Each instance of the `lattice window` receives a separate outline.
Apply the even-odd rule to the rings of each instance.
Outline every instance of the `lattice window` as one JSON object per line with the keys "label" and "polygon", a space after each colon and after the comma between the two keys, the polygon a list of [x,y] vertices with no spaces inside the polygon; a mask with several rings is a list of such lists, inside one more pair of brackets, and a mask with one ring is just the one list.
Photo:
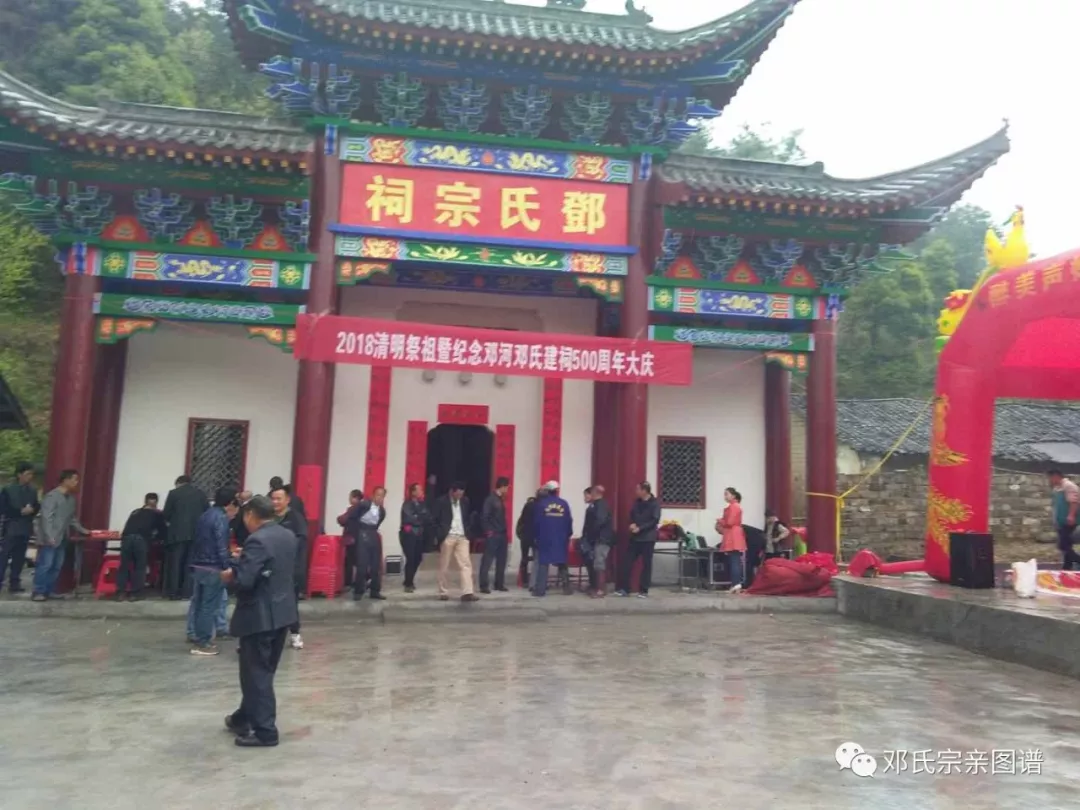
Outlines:
{"label": "lattice window", "polygon": [[706,508],[706,441],[704,437],[685,437],[659,436],[658,441],[658,454],[657,496],[663,507],[702,509]]}
{"label": "lattice window", "polygon": [[243,487],[245,473],[249,422],[202,419],[190,419],[186,469],[194,484],[206,494],[208,498],[213,498],[216,489],[223,486]]}

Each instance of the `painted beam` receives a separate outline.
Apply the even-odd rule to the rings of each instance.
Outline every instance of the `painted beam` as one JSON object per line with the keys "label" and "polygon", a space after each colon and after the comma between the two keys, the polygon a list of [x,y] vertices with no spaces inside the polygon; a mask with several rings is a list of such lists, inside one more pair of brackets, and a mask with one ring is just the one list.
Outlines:
{"label": "painted beam", "polygon": [[436,168],[626,184],[633,182],[633,161],[595,154],[501,146],[476,146],[442,141],[369,135],[343,138],[340,157],[342,161],[380,164]]}
{"label": "painted beam", "polygon": [[649,287],[648,307],[650,312],[693,315],[728,316],[784,320],[816,320],[826,317],[825,299],[821,297],[781,294],[683,288]]}
{"label": "painted beam", "polygon": [[124,318],[234,323],[254,325],[277,325],[294,326],[297,315],[307,311],[304,305],[258,303],[254,302],[214,300],[110,293],[98,293],[94,295],[93,312],[97,315]]}
{"label": "painted beam", "polygon": [[815,338],[810,334],[677,326],[653,325],[649,327],[649,338],[653,340],[684,343],[702,347],[758,351],[779,351],[793,353],[808,353],[813,351]]}
{"label": "painted beam", "polygon": [[337,235],[334,252],[342,257],[442,264],[469,265],[508,269],[538,270],[608,276],[626,276],[628,263],[627,257],[599,253],[519,248],[473,244],[456,244],[406,239]]}

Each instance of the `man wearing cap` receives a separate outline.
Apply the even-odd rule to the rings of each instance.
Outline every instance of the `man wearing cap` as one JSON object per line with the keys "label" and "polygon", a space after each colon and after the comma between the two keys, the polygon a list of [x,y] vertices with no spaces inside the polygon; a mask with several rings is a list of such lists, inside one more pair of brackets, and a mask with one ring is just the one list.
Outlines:
{"label": "man wearing cap", "polygon": [[571,594],[567,564],[569,543],[572,535],[573,527],[570,505],[559,496],[559,482],[550,480],[544,487],[544,495],[536,503],[534,520],[537,563],[536,567],[537,571],[533,592],[534,596],[541,597],[546,595],[549,565],[558,565],[564,593]]}

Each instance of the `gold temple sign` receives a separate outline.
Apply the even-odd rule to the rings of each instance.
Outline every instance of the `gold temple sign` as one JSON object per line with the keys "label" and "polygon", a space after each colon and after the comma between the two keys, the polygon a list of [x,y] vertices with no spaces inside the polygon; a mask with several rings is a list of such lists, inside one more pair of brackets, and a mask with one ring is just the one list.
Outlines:
{"label": "gold temple sign", "polygon": [[441,233],[485,239],[542,241],[573,249],[580,244],[625,246],[628,238],[627,206],[629,193],[624,185],[583,181],[511,177],[496,174],[472,173],[384,165],[350,164],[343,168],[344,176],[340,224],[347,226],[372,226],[409,231],[434,236]]}
{"label": "gold temple sign", "polygon": [[438,212],[435,222],[451,228],[459,228],[463,225],[478,226],[480,221],[477,217],[481,207],[477,204],[481,196],[481,190],[473,186],[469,186],[458,180],[454,184],[437,186],[435,207]]}
{"label": "gold temple sign", "polygon": [[535,199],[539,192],[533,186],[522,188],[503,188],[501,194],[500,226],[504,228],[511,228],[519,223],[531,232],[535,233],[540,228],[540,221],[533,216],[533,212],[539,210],[540,204]]}
{"label": "gold temple sign", "polygon": [[604,193],[565,192],[562,211],[564,217],[563,232],[568,233],[578,233],[593,234],[603,229],[606,224],[605,206],[606,198]]}
{"label": "gold temple sign", "polygon": [[410,180],[384,179],[383,175],[376,175],[366,188],[367,192],[365,204],[369,210],[372,221],[379,223],[385,219],[394,220],[399,224],[412,223],[414,191],[414,183]]}

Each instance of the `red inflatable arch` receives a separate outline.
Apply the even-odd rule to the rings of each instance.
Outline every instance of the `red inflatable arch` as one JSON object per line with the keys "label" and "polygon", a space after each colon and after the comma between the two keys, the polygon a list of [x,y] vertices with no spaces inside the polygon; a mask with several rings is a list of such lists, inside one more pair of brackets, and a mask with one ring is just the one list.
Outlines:
{"label": "red inflatable arch", "polygon": [[947,582],[950,574],[949,533],[957,531],[986,532],[988,528],[994,408],[996,398],[1080,400],[1080,250],[995,273],[979,286],[963,318],[940,354],[930,455],[925,563],[928,574]]}

